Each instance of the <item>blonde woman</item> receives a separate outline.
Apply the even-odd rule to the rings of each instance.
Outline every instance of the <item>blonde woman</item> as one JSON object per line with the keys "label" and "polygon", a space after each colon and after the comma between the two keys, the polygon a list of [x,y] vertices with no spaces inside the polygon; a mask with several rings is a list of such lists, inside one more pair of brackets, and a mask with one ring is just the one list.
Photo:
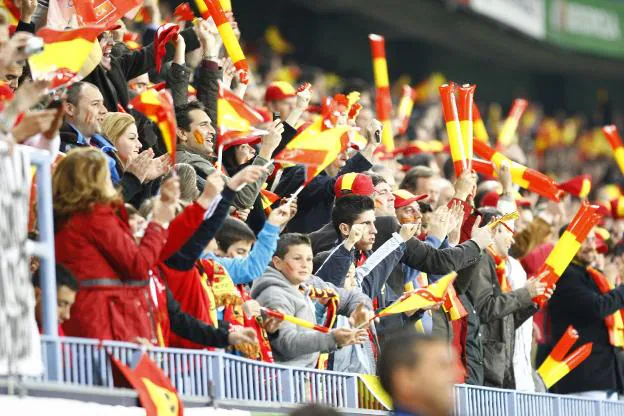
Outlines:
{"label": "blonde woman", "polygon": [[115,168],[121,180],[122,193],[125,201],[137,207],[146,199],[156,194],[160,183],[156,181],[170,169],[170,158],[168,154],[154,159],[153,149],[147,149],[140,153],[142,147],[134,117],[127,113],[111,112],[105,115],[102,125],[102,133],[114,147],[98,146],[117,161]]}
{"label": "blonde woman", "polygon": [[63,323],[66,335],[92,338],[133,341],[138,337],[153,339],[154,335],[149,316],[150,307],[148,282],[150,270],[157,264],[168,235],[167,226],[174,219],[179,192],[178,178],[171,178],[164,182],[160,191],[160,197],[155,200],[152,218],[139,245],[134,240],[121,197],[113,185],[106,156],[98,149],[91,147],[72,150],[57,166],[53,175],[53,201],[55,224],[55,249],[58,262],[72,272],[80,283],[80,288],[70,321]]}

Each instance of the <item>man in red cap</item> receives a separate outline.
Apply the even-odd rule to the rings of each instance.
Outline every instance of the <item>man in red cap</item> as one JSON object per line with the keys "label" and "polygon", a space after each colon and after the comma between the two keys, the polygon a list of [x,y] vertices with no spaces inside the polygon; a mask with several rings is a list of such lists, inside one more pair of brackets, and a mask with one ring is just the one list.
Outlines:
{"label": "man in red cap", "polygon": [[422,216],[418,202],[427,198],[428,194],[415,195],[405,190],[400,189],[394,192],[393,194],[395,198],[394,202],[394,206],[397,219],[401,224],[414,223],[418,221]]}
{"label": "man in red cap", "polygon": [[289,83],[281,81],[275,81],[268,85],[265,94],[265,101],[268,108],[271,112],[277,112],[283,120],[287,120],[292,111],[295,110],[297,102],[297,92]]}

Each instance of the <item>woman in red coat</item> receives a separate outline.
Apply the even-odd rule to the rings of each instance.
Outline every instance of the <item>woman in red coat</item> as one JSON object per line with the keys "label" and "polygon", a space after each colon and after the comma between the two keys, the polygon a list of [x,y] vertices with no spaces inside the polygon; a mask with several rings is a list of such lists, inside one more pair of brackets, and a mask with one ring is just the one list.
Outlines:
{"label": "woman in red coat", "polygon": [[137,336],[155,341],[156,337],[148,286],[150,269],[157,264],[167,239],[167,227],[175,215],[175,208],[179,194],[179,183],[177,178],[171,178],[162,184],[160,198],[156,200],[152,218],[139,245],[132,236],[122,199],[112,183],[106,157],[101,151],[95,148],[84,148],[71,151],[57,166],[53,175],[53,200],[55,223],[55,247],[57,261],[72,272],[80,283],[80,287],[70,320],[62,325],[67,336],[72,336],[135,342]]}

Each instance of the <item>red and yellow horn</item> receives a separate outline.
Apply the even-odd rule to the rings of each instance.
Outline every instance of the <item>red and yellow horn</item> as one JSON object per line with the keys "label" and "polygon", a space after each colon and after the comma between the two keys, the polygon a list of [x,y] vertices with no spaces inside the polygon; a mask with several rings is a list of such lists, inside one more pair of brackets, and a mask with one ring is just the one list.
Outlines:
{"label": "red and yellow horn", "polygon": [[[590,205],[587,201],[583,201],[577,213],[566,229],[541,267],[536,274],[541,280],[546,282],[548,287],[552,288],[569,265],[572,260],[579,250],[583,242],[592,228],[599,223],[601,216],[597,212],[599,207],[594,205]],[[545,296],[541,295],[532,299],[541,307],[546,301]]]}
{"label": "red and yellow horn", "polygon": [[238,72],[240,82],[244,84],[248,84],[248,77],[249,67],[245,56],[238,40],[226,16],[219,0],[195,0],[198,5],[203,1],[206,7],[203,12],[199,6],[202,17],[206,19],[205,10],[207,8],[209,16],[213,18],[223,42],[224,47]]}
{"label": "red and yellow horn", "polygon": [[542,365],[538,371],[547,388],[551,387],[577,367],[591,354],[593,343],[590,342],[585,344],[578,348],[561,362],[549,371],[541,371],[543,366]]}
{"label": "red and yellow horn", "polygon": [[474,95],[476,87],[475,85],[465,84],[458,89],[459,92],[458,113],[462,135],[462,139],[466,160],[467,168],[472,169],[473,147],[473,111]]}
{"label": "red and yellow horn", "polygon": [[583,174],[575,177],[569,180],[558,185],[560,189],[570,194],[578,197],[583,199],[587,197],[591,190],[592,183],[591,182],[591,175],[587,174]]}
{"label": "red and yellow horn", "polygon": [[509,146],[512,142],[520,120],[528,105],[528,101],[523,99],[515,99],[507,117],[499,133],[497,140],[497,148],[504,148]]}
{"label": "red and yellow horn", "polygon": [[456,177],[459,177],[462,172],[468,168],[462,135],[455,95],[455,91],[456,87],[454,83],[444,84],[439,87],[439,91],[443,108],[443,112],[449,143],[450,149]]}
{"label": "red and yellow horn", "polygon": [[398,130],[399,135],[405,134],[409,125],[409,120],[411,116],[413,110],[414,102],[414,90],[408,85],[404,85],[401,98],[399,103],[398,114],[398,118],[400,123],[399,132]]}
{"label": "red and yellow horn", "polygon": [[394,142],[392,125],[391,121],[392,107],[388,70],[385,48],[385,40],[383,36],[375,34],[368,35],[371,49],[373,64],[373,70],[376,89],[376,111],[377,117],[383,125],[382,142],[388,151],[394,151]]}
{"label": "red and yellow horn", "polygon": [[474,134],[475,138],[485,143],[489,143],[489,136],[487,130],[483,121],[480,114],[477,104],[473,101],[473,107],[472,114]]}
{"label": "red and yellow horn", "polygon": [[609,142],[613,151],[613,156],[619,167],[622,173],[624,173],[624,146],[622,142],[621,138],[615,125],[608,125],[601,128],[604,135]]}
{"label": "red and yellow horn", "polygon": [[559,202],[560,196],[564,193],[558,187],[556,183],[552,178],[537,171],[520,164],[512,161],[505,156],[500,152],[489,147],[486,143],[476,140],[473,143],[475,153],[484,159],[492,162],[497,169],[500,169],[501,163],[505,160],[509,162],[513,182],[523,188],[536,193],[546,198]]}

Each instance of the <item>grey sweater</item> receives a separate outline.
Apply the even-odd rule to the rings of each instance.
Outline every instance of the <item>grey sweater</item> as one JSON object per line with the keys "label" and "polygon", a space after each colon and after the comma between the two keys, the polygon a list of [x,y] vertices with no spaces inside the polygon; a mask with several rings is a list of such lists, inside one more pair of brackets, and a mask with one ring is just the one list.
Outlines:
{"label": "grey sweater", "polygon": [[[326,334],[300,327],[288,322],[282,322],[276,338],[271,340],[271,344],[276,361],[289,365],[300,367],[314,367],[318,359],[319,353],[333,351],[337,346],[331,333]],[[284,275],[273,267],[269,267],[262,277],[255,281],[251,291],[251,296],[263,306],[312,322],[316,322],[315,313],[315,308],[312,300],[286,279]],[[323,289],[330,288],[337,292],[340,298],[337,313],[348,316],[354,311],[358,304],[363,303],[372,308],[370,298],[358,291],[341,289],[313,275],[303,284],[303,287],[310,286]]]}

